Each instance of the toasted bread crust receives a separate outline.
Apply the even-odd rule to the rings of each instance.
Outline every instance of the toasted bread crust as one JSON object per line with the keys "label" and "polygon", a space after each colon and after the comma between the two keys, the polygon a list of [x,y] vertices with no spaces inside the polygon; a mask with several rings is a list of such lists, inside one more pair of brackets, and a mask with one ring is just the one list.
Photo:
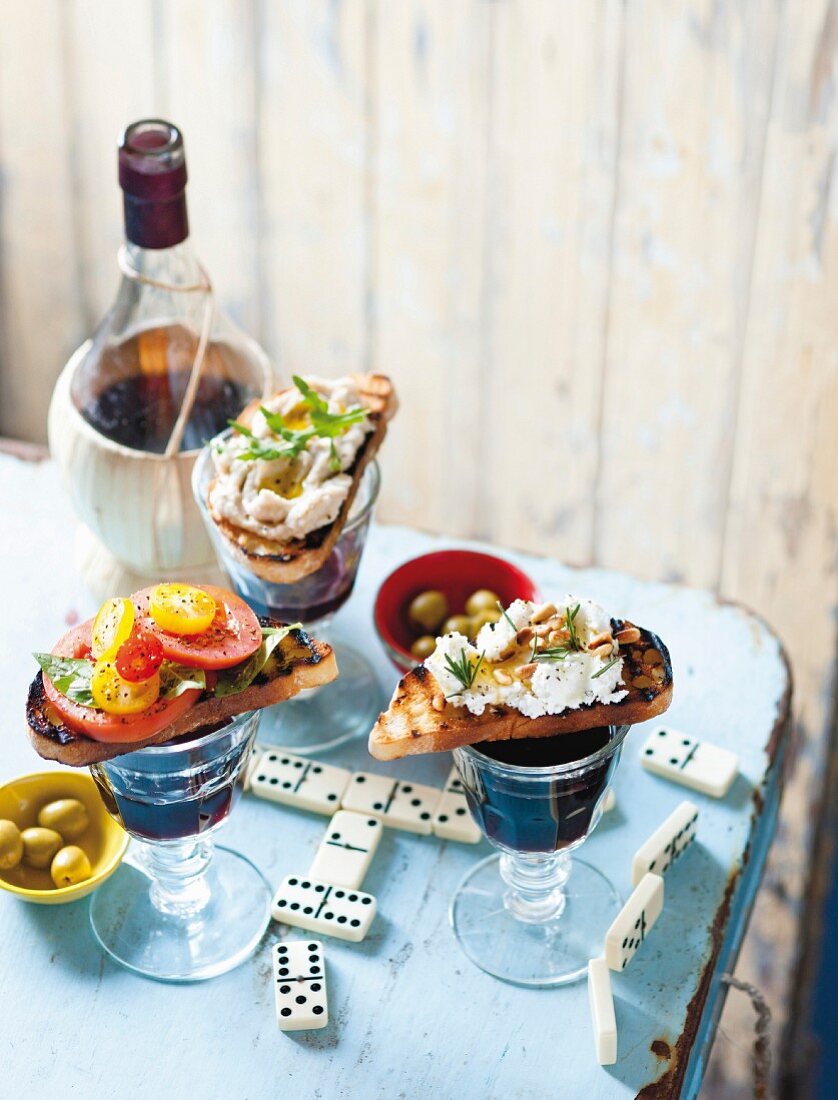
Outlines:
{"label": "toasted bread crust", "polygon": [[[213,520],[224,538],[230,552],[238,562],[263,579],[275,583],[291,583],[311,574],[321,567],[329,556],[345,524],[359,487],[364,471],[377,452],[386,434],[388,424],[399,407],[395,392],[389,377],[378,374],[352,374],[375,428],[367,436],[351,468],[352,485],[337,517],[331,524],[312,532],[303,539],[296,539],[283,543],[262,538],[229,522],[214,511],[211,500],[215,481],[208,488],[208,509]],[[250,423],[261,402],[257,401],[247,406],[239,418],[245,425]]]}
{"label": "toasted bread crust", "polygon": [[264,708],[289,699],[304,689],[323,685],[335,679],[338,673],[334,652],[327,644],[311,638],[302,630],[291,632],[296,644],[282,663],[273,658],[251,686],[239,694],[218,698],[210,695],[201,699],[178,720],[146,740],[130,743],[98,742],[62,724],[49,704],[43,688],[43,675],[40,670],[30,685],[26,708],[28,737],[39,756],[72,767],[83,767],[173,739],[205,727],[215,726],[243,713]]}
{"label": "toasted bread crust", "polygon": [[[637,724],[662,713],[670,706],[672,691],[672,671],[669,651],[658,636],[639,627],[641,636],[638,642],[620,648],[623,659],[623,684],[629,693],[621,702],[583,706],[560,714],[529,718],[514,709],[501,705],[488,706],[480,717],[447,701],[441,710],[434,709],[433,701],[439,690],[433,674],[422,665],[408,672],[398,684],[388,709],[379,718],[370,734],[368,751],[378,760],[392,760],[408,755],[445,751],[486,741],[553,736],[606,725]],[[633,626],[628,622],[614,620],[614,631]],[[656,679],[651,675],[653,667],[663,669],[662,678]]]}

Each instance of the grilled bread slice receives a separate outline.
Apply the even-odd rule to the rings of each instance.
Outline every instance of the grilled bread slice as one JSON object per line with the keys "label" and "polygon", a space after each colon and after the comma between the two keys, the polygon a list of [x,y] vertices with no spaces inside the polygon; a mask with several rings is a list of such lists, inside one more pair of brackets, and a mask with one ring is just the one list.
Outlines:
{"label": "grilled bread slice", "polygon": [[[240,714],[264,708],[286,700],[306,689],[325,684],[337,678],[338,670],[334,654],[330,646],[312,638],[304,630],[294,629],[280,644],[251,685],[237,694],[217,698],[208,691],[179,719],[146,740],[128,743],[99,742],[69,728],[51,707],[44,692],[43,675],[40,671],[30,685],[26,709],[28,733],[31,743],[40,756],[73,767],[84,767],[203,729],[209,730]],[[261,619],[263,626],[281,626],[269,619]]]}
{"label": "grilled bread slice", "polygon": [[[642,628],[634,628],[640,633],[637,641],[619,646],[623,658],[622,685],[629,693],[617,703],[585,705],[559,714],[530,718],[505,705],[488,705],[480,717],[445,700],[432,673],[423,664],[407,673],[399,683],[387,711],[381,714],[370,734],[368,751],[378,760],[390,760],[409,755],[450,750],[478,742],[559,735],[604,725],[637,724],[664,712],[672,700],[672,669],[668,650],[658,636]],[[612,620],[614,633],[630,630],[634,624],[621,620]]]}
{"label": "grilled bread slice", "polygon": [[[326,562],[344,526],[358,490],[363,473],[383,442],[389,422],[397,411],[398,403],[393,385],[387,376],[379,374],[352,374],[352,378],[359,390],[362,402],[368,410],[373,429],[367,436],[351,468],[347,471],[352,477],[352,485],[337,517],[333,522],[310,533],[304,538],[281,543],[263,538],[233,524],[219,515],[212,507],[213,480],[208,489],[208,509],[234,558],[262,579],[277,583],[292,583],[315,572]],[[261,402],[255,401],[248,406],[238,420],[249,426]]]}

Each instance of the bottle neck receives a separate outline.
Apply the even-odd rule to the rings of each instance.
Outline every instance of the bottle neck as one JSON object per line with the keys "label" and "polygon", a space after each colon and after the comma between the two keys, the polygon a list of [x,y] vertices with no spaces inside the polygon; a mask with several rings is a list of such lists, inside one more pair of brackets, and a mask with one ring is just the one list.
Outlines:
{"label": "bottle neck", "polygon": [[197,288],[205,285],[206,276],[189,240],[185,239],[179,243],[167,248],[144,248],[128,239],[125,246],[125,256],[128,264],[140,277],[174,288]]}
{"label": "bottle neck", "polygon": [[189,230],[185,191],[184,189],[173,196],[146,198],[123,190],[123,205],[126,239],[139,246],[155,250],[164,250],[177,245],[187,239]]}

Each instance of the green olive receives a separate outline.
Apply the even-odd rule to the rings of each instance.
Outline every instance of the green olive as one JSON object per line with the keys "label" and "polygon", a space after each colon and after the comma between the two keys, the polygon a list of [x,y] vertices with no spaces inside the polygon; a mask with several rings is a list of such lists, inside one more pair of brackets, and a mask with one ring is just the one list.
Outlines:
{"label": "green olive", "polygon": [[85,852],[77,846],[66,846],[59,850],[52,860],[50,871],[55,886],[59,888],[77,884],[91,877],[92,869],[90,862]]}
{"label": "green olive", "polygon": [[53,801],[44,806],[38,814],[38,825],[58,831],[65,840],[75,840],[88,828],[89,822],[87,811],[83,803],[75,799],[68,798]]}
{"label": "green olive", "polygon": [[446,598],[442,592],[435,590],[427,590],[414,597],[408,608],[408,618],[413,626],[422,629],[423,633],[429,633],[435,631],[448,614],[448,606]]}
{"label": "green olive", "polygon": [[430,635],[422,635],[414,641],[411,647],[411,652],[418,660],[423,660],[431,655],[434,651],[436,647],[436,642],[434,637]]}
{"label": "green olive", "polygon": [[20,831],[13,821],[6,819],[0,819],[0,870],[9,870],[17,866],[23,856],[24,846]]}
{"label": "green olive", "polygon": [[42,827],[31,827],[24,830],[21,835],[24,847],[23,862],[31,867],[40,869],[47,868],[58,851],[63,845],[63,839],[57,832],[51,829]]}
{"label": "green olive", "polygon": [[468,635],[470,641],[474,641],[477,635],[484,625],[488,623],[495,623],[500,619],[501,613],[497,608],[484,610],[474,615],[470,619],[470,623]]}
{"label": "green olive", "polygon": [[486,589],[479,589],[472,593],[465,602],[465,612],[470,616],[476,616],[482,612],[488,610],[493,610],[497,611],[497,605],[499,601],[498,595],[490,590]]}
{"label": "green olive", "polygon": [[470,625],[470,620],[468,616],[461,614],[455,614],[446,619],[442,628],[442,633],[445,634],[456,632],[467,636]]}

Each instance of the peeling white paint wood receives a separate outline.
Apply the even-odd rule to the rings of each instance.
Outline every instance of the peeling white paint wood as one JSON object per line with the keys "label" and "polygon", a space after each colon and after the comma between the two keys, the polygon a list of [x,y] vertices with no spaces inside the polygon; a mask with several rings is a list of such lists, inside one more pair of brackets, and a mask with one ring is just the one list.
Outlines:
{"label": "peeling white paint wood", "polygon": [[769,109],[777,7],[721,4],[700,0],[685,7],[645,2],[626,5],[625,70],[608,325],[596,522],[595,560],[645,576],[663,576],[709,586],[717,584],[735,418],[738,369],[756,225],[764,132]]}
{"label": "peeling white paint wood", "polygon": [[83,330],[76,271],[71,153],[72,117],[66,89],[65,27],[61,0],[31,0],[4,5],[0,35],[0,301],[0,432],[24,439],[44,440],[49,393],[65,359],[81,340]]}
{"label": "peeling white paint wood", "polygon": [[[330,1027],[292,1043],[276,1033],[270,945],[294,932],[274,924],[254,957],[216,981],[173,987],[139,979],[103,957],[90,932],[86,903],[40,908],[0,895],[0,989],[15,1011],[0,1014],[0,1038],[12,1028],[4,1055],[4,1077],[15,1096],[171,1094],[268,1100],[277,1096],[343,1098],[430,1097],[627,1100],[669,1068],[650,1048],[655,1038],[674,1047],[705,964],[716,974],[729,965],[746,900],[737,887],[716,962],[711,961],[713,918],[747,843],[755,844],[738,886],[759,871],[778,791],[763,748],[782,708],[786,674],[777,641],[756,618],[699,590],[639,581],[602,569],[571,570],[553,559],[511,554],[545,592],[583,591],[661,633],[670,646],[676,680],[672,724],[739,754],[741,774],[726,800],[691,796],[702,809],[698,839],[667,876],[667,904],[646,946],[627,971],[613,976],[620,1043],[618,1062],[606,1071],[596,1064],[584,981],[551,990],[518,988],[493,980],[470,964],[460,951],[448,923],[448,905],[461,876],[490,850],[386,829],[363,887],[378,898],[378,916],[363,944],[328,943]],[[52,463],[24,463],[0,455],[0,482],[11,493],[5,541],[0,546],[0,569],[16,582],[7,586],[5,612],[16,631],[0,633],[0,727],[5,731],[0,780],[44,766],[21,732],[22,697],[35,666],[30,654],[96,608],[66,560],[66,548],[53,532],[73,532],[70,508]],[[629,734],[616,775],[618,809],[603,818],[582,854],[609,875],[624,898],[631,892],[631,854],[684,797],[684,790],[642,770],[638,754],[646,736],[642,727]],[[323,818],[245,795],[218,840],[252,858],[273,884],[309,864],[323,834]],[[352,598],[336,621],[336,630],[369,653],[385,695],[394,687],[398,675],[374,637],[369,611],[381,577],[405,557],[446,544],[410,529],[373,526]],[[449,753],[374,765],[376,771],[440,788],[451,765]],[[356,771],[371,768],[364,739],[330,754],[333,762]],[[696,1032],[695,1054],[713,1037],[715,980]],[[702,1064],[692,1061],[680,1096],[695,1098]],[[727,655],[728,675],[718,682],[718,644]],[[755,788],[759,788],[764,810],[754,814]],[[677,1095],[672,1080],[657,1095]],[[28,539],[43,550],[33,556]]]}
{"label": "peeling white paint wood", "polygon": [[368,163],[367,92],[367,5],[360,2],[337,4],[324,0],[293,0],[286,3],[261,3],[255,56],[252,60],[260,75],[259,122],[259,174],[263,336],[281,374],[310,373],[330,377],[363,368],[366,351],[367,237],[365,194]]}
{"label": "peeling white paint wood", "polygon": [[388,451],[382,498],[388,517],[457,533],[478,529],[486,520],[477,513],[486,472],[479,464],[479,436],[488,426],[479,420],[484,387],[481,325],[486,189],[486,148],[489,107],[491,6],[480,0],[466,0],[454,5],[436,0],[430,3],[377,5],[375,23],[374,101],[376,105],[374,140],[375,193],[373,367],[393,375],[403,407],[410,410],[410,420],[396,419],[391,430],[395,443]]}
{"label": "peeling white paint wood", "polygon": [[623,5],[613,0],[573,5],[540,0],[527,4],[496,4],[492,78],[491,209],[487,232],[489,252],[484,322],[488,335],[488,352],[474,400],[482,403],[480,460],[496,474],[482,479],[480,498],[485,512],[471,528],[503,542],[529,545],[571,561],[591,561],[607,302],[620,121]]}
{"label": "peeling white paint wood", "polygon": [[122,193],[117,185],[117,141],[129,120],[163,112],[154,95],[155,56],[152,0],[109,0],[105,5],[95,0],[74,0],[65,5],[66,19],[67,97],[72,119],[68,133],[74,186],[73,203],[76,231],[75,252],[62,260],[77,276],[88,336],[112,303],[120,280],[114,256],[123,240]]}
{"label": "peeling white paint wood", "polygon": [[[823,791],[836,674],[838,502],[838,188],[836,178],[835,62],[838,51],[838,13],[833,5],[821,1],[786,8],[780,30],[776,80],[760,201],[760,219],[746,337],[721,590],[759,608],[775,623],[793,658],[796,701],[796,750],[783,804],[782,822],[738,974],[762,987],[774,1012],[775,1067],[786,1073],[811,1073],[806,1011],[791,1004],[800,970],[801,928],[812,927],[815,915],[800,906],[808,887],[809,857]],[[750,1096],[746,1062],[726,1056],[718,1094],[728,1100]],[[722,1026],[740,1035],[752,1010],[732,997]],[[740,1091],[733,1092],[732,1067],[739,1067]],[[781,1047],[781,1025],[788,1020],[792,1028]]]}
{"label": "peeling white paint wood", "polygon": [[235,320],[256,335],[261,323],[257,170],[258,70],[253,61],[257,30],[253,5],[234,0],[180,0],[160,5],[159,96],[164,117],[171,118],[184,131],[189,179],[187,192],[190,226],[199,256],[213,278],[217,293]]}

